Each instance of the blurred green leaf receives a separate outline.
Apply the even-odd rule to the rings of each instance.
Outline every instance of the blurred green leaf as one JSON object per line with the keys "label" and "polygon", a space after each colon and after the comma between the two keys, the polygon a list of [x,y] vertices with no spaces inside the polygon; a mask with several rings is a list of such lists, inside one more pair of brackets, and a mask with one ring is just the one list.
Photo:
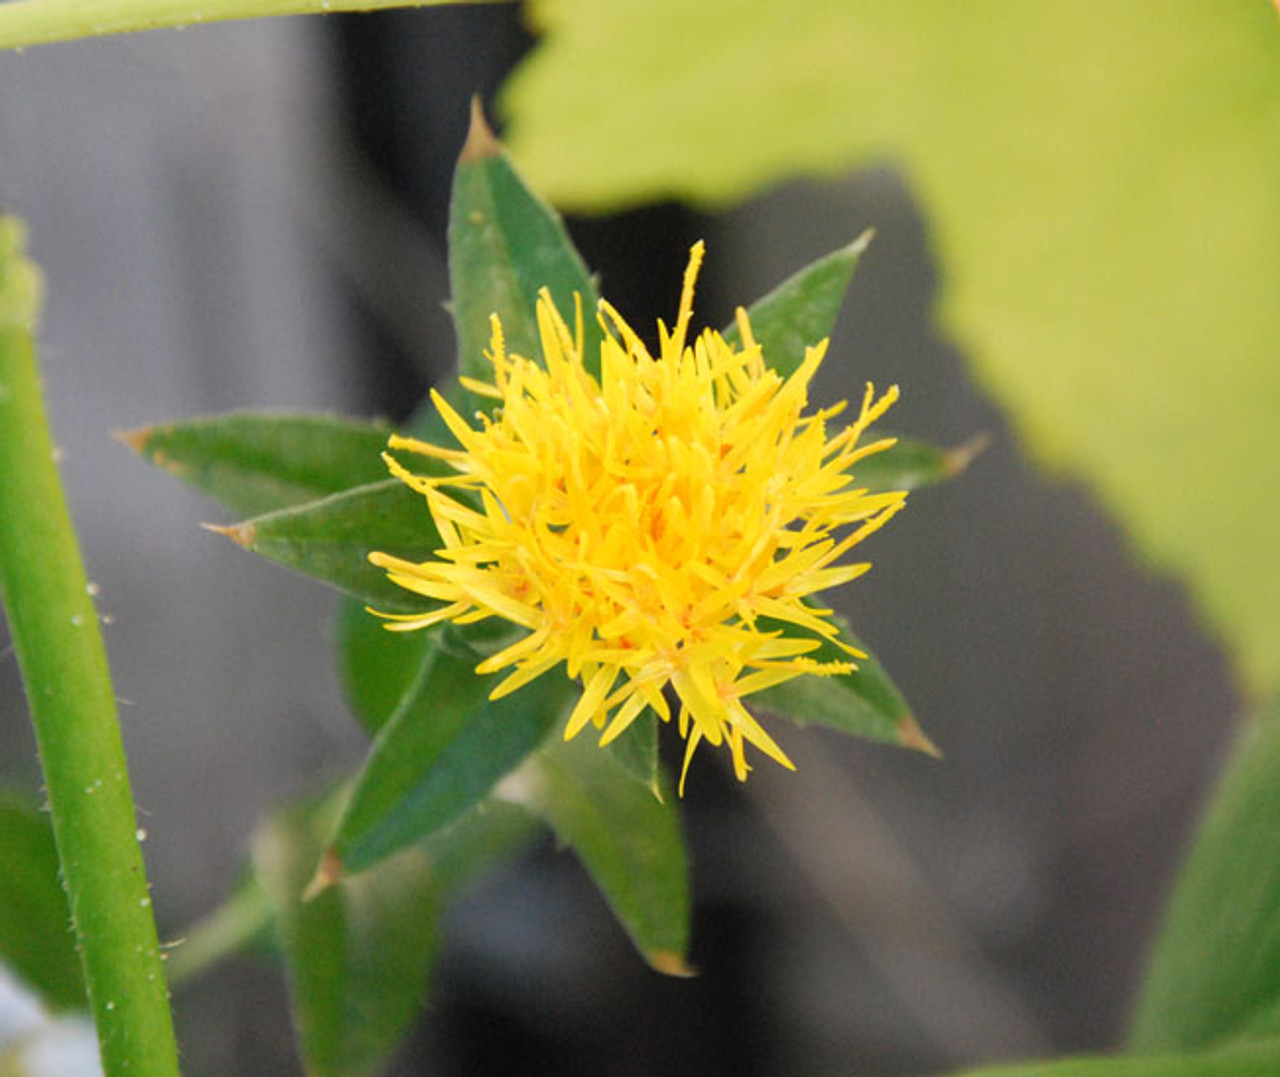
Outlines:
{"label": "blurred green leaf", "polygon": [[[986,439],[980,437],[953,449],[945,449],[912,439],[900,438],[888,449],[874,454],[858,462],[854,471],[855,483],[873,491],[912,490],[946,481],[959,475],[985,447]],[[869,443],[881,435],[881,431],[873,431],[862,441]]]}
{"label": "blurred green leaf", "polygon": [[280,954],[275,928],[272,900],[253,871],[247,868],[240,875],[227,898],[209,913],[182,931],[180,944],[169,951],[166,972],[171,989],[178,989],[186,982],[197,977],[233,954],[250,954],[278,958]]}
{"label": "blurred green leaf", "polygon": [[473,670],[482,657],[451,626],[434,635],[413,686],[376,737],[353,788],[318,878],[329,879],[361,872],[391,854],[443,828],[487,797],[496,784],[535,750],[568,707],[577,687],[564,676],[548,674],[493,703],[487,696],[503,675],[478,676]]}
{"label": "blurred green leaf", "polygon": [[1280,702],[1279,698],[1243,730],[1233,758],[1203,820],[1168,907],[1164,925],[1157,940],[1132,1031],[1131,1046],[1144,1051],[1195,1049],[1222,1039],[1262,1016],[1273,1018],[1280,994],[1280,858],[1277,854],[1280,827]]}
{"label": "blurred green leaf", "polygon": [[1001,1065],[963,1071],[963,1077],[1271,1077],[1280,1071],[1280,1039],[1230,1044],[1204,1053],[1149,1056],[1097,1056]]}
{"label": "blurred green leaf", "polygon": [[538,290],[547,287],[555,305],[571,328],[574,323],[574,295],[581,297],[584,326],[584,363],[594,373],[598,373],[601,331],[596,320],[597,291],[559,216],[535,195],[515,171],[475,105],[473,109],[472,127],[454,176],[448,233],[452,307],[459,348],[459,371],[464,375],[490,381],[492,368],[483,356],[491,340],[490,315],[500,315],[507,350],[536,360],[542,355],[535,311]]}
{"label": "blurred green leaf", "polygon": [[[330,585],[387,612],[421,611],[428,601],[388,581],[384,571],[368,563],[368,552],[376,550],[414,561],[428,560],[442,544],[425,500],[399,479],[389,479],[339,493],[298,507],[282,509],[229,527],[212,528],[247,550]],[[431,461],[425,460],[414,468],[423,473],[430,471]]]}
{"label": "blurred green leaf", "polygon": [[347,489],[387,479],[387,469],[381,458],[390,430],[385,424],[342,419],[330,416],[255,412],[226,414],[157,425],[120,434],[119,438],[150,462],[237,513],[249,516],[300,505]]}
{"label": "blurred green leaf", "polygon": [[[811,263],[747,308],[753,335],[760,345],[767,364],[781,376],[786,377],[793,373],[804,359],[806,349],[829,337],[858,261],[873,237],[866,231],[854,242]],[[723,330],[725,341],[740,346],[741,338],[735,321]]]}
{"label": "blurred green leaf", "polygon": [[[507,87],[512,152],[536,188],[564,206],[599,207],[671,196],[726,202],[791,174],[833,174],[896,159],[933,226],[933,243],[945,272],[942,319],[1040,461],[1090,484],[1154,565],[1182,572],[1253,690],[1280,682],[1280,578],[1273,553],[1280,522],[1274,463],[1280,456],[1280,302],[1280,41],[1274,5],[1258,0],[1185,0],[1172,15],[1162,0],[1060,5],[1015,0],[769,4],[539,0],[530,11],[541,40]],[[607,107],[583,108],[607,87]]]}
{"label": "blurred green leaf", "polygon": [[0,964],[6,965],[50,1007],[60,1009],[86,1009],[87,1003],[79,963],[70,929],[66,897],[60,885],[58,862],[49,816],[38,809],[33,800],[13,791],[0,790]]}
{"label": "blurred green leaf", "polygon": [[673,796],[660,801],[648,787],[631,780],[610,751],[601,749],[587,731],[568,742],[560,741],[539,752],[512,782],[520,803],[544,818],[564,843],[574,850],[646,961],[660,972],[687,975],[690,905],[686,858]]}
{"label": "blurred green leaf", "polygon": [[[830,618],[839,628],[842,641],[868,654],[868,658],[856,659],[857,669],[847,674],[828,676],[804,675],[749,696],[748,703],[802,724],[816,724],[865,738],[937,754],[937,749],[921,730],[905,699],[883,667],[838,614]],[[851,661],[848,654],[830,642],[825,642],[809,656],[820,662]],[[760,619],[761,629],[769,629],[769,622]],[[777,629],[790,627],[776,623]]]}
{"label": "blurred green leaf", "polygon": [[501,804],[486,805],[434,837],[381,862],[375,869],[331,887],[308,902],[300,897],[332,826],[339,798],[331,797],[322,802],[306,802],[277,813],[258,830],[251,852],[253,868],[271,902],[288,971],[302,1053],[308,1074],[346,1076],[376,1072],[417,1015],[427,995],[429,973],[439,948],[438,920],[445,901],[474,873],[510,853],[532,830],[525,813]]}
{"label": "blurred green leaf", "polygon": [[1271,1004],[1252,1013],[1232,1034],[1232,1039],[1238,1041],[1280,1039],[1280,996],[1271,1003]]}

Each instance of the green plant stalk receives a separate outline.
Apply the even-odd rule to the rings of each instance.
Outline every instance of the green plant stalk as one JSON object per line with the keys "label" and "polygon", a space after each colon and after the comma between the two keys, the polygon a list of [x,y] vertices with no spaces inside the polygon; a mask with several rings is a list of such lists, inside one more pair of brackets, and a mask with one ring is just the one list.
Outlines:
{"label": "green plant stalk", "polygon": [[458,0],[208,0],[201,2],[190,0],[15,0],[0,4],[0,48],[17,48],[89,37],[261,17],[438,5]]}
{"label": "green plant stalk", "polygon": [[167,966],[169,984],[177,991],[185,983],[233,955],[244,951],[268,936],[273,925],[272,910],[267,896],[256,882],[241,887],[223,904],[188,929],[180,944],[171,950]]}
{"label": "green plant stalk", "polygon": [[136,819],[104,646],[56,466],[40,389],[32,338],[40,287],[38,271],[22,254],[22,227],[12,218],[0,218],[0,587],[36,733],[62,873],[106,1074],[157,1077],[179,1073],[164,971],[136,827]]}

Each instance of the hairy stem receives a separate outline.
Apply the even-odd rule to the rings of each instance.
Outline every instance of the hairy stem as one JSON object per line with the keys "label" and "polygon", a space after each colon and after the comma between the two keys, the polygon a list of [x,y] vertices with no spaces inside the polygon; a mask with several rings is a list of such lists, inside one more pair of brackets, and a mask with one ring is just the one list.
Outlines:
{"label": "hairy stem", "polygon": [[164,972],[136,828],[135,813],[103,641],[58,474],[41,394],[32,339],[40,285],[38,272],[22,253],[22,227],[12,218],[0,218],[0,587],[36,733],[64,884],[98,1035],[103,1066],[108,1077],[178,1074],[176,1051]]}

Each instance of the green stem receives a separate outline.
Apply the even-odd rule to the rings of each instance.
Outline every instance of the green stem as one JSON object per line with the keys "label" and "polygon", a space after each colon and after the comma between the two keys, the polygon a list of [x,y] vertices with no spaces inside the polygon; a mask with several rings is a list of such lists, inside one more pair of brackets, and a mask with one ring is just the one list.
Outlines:
{"label": "green stem", "polygon": [[240,888],[222,905],[190,928],[182,942],[171,950],[167,967],[169,982],[175,989],[232,955],[244,951],[268,935],[272,925],[272,912],[269,899],[257,883],[253,882]]}
{"label": "green stem", "polygon": [[40,287],[38,271],[23,255],[23,231],[18,221],[0,217],[0,586],[35,728],[62,873],[98,1036],[104,1070],[108,1077],[178,1074],[176,1049],[164,975],[105,650],[58,473],[40,389],[32,337]]}
{"label": "green stem", "polygon": [[80,38],[266,16],[292,15],[437,5],[457,0],[205,0],[12,0],[0,5],[0,48],[18,48]]}

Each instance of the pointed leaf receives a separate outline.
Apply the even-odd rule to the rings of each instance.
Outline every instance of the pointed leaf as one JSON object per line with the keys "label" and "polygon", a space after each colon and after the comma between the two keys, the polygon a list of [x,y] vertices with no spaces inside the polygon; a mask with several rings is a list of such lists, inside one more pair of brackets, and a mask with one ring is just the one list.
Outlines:
{"label": "pointed leaf", "polygon": [[[987,438],[979,437],[953,449],[945,449],[915,440],[899,438],[891,448],[874,454],[858,462],[854,474],[856,484],[874,491],[913,490],[947,481],[959,475],[986,446]],[[870,442],[880,435],[878,431],[874,431],[863,440]]]}
{"label": "pointed leaf", "polygon": [[[342,420],[335,417],[265,413],[236,413],[154,426],[120,435],[124,441],[151,462],[236,511],[263,514],[308,503],[364,484],[386,482],[387,472],[381,457],[390,429],[383,424]],[[338,621],[340,678],[353,711],[369,731],[374,733],[395,707],[419,665],[427,637],[424,633],[401,634],[385,632],[380,621],[365,610],[363,601],[348,600],[340,607]],[[285,547],[275,559],[321,578],[333,563],[333,549],[318,558],[302,538],[299,545]],[[350,563],[326,581],[367,591],[382,574],[361,561],[365,543],[359,541]],[[278,549],[270,540],[287,534],[283,521],[264,525],[259,551],[270,557]],[[385,593],[390,607],[401,608],[408,598],[399,588]],[[231,536],[239,541],[247,532],[232,529]],[[408,509],[415,522],[430,520]],[[390,498],[409,506],[402,494]]]}
{"label": "pointed leaf", "polygon": [[449,626],[435,635],[413,687],[378,734],[352,790],[332,844],[317,878],[322,882],[364,870],[389,855],[443,828],[485,798],[497,783],[537,748],[566,710],[577,687],[555,670],[495,702],[487,697],[503,675],[478,676],[473,669],[483,657]]}
{"label": "pointed leaf", "polygon": [[[839,627],[841,640],[868,654],[867,658],[856,660],[858,668],[851,673],[831,676],[804,675],[749,696],[748,703],[803,724],[817,724],[865,738],[915,749],[937,756],[938,751],[921,730],[906,701],[886,671],[851,630],[844,619],[835,614],[832,619]],[[834,644],[824,643],[810,655],[819,662],[849,661],[849,656]],[[768,629],[768,623],[761,619],[761,627]]]}
{"label": "pointed leaf", "polygon": [[[753,335],[759,344],[768,365],[783,377],[790,376],[804,359],[806,348],[815,345],[830,335],[857,263],[871,241],[872,233],[867,231],[852,243],[817,260],[795,274],[749,307],[748,312]],[[735,322],[724,330],[724,338],[732,344],[741,345],[741,339]]]}
{"label": "pointed leaf", "polygon": [[376,550],[414,561],[429,560],[442,543],[423,498],[396,478],[348,490],[308,504],[263,515],[234,526],[212,528],[249,551],[331,585],[379,609],[389,612],[422,610],[427,601],[388,581],[384,571],[368,563],[368,553]]}
{"label": "pointed leaf", "polygon": [[343,419],[332,416],[249,412],[218,415],[153,426],[117,435],[150,462],[235,512],[248,516],[300,505],[346,489],[386,479],[388,471],[380,458],[391,429],[384,424]]}
{"label": "pointed leaf", "polygon": [[252,868],[270,900],[288,972],[301,1050],[309,1074],[346,1076],[377,1072],[426,1000],[429,973],[439,948],[438,918],[445,902],[470,875],[507,854],[531,832],[531,821],[522,813],[501,805],[487,805],[437,836],[379,864],[377,868],[304,902],[300,896],[335,818],[338,796],[282,810],[260,828],[252,847]]}
{"label": "pointed leaf", "polygon": [[[873,234],[867,230],[852,243],[809,264],[747,309],[752,330],[769,365],[782,376],[789,376],[803,360],[806,348],[830,336],[858,261],[869,245]],[[985,445],[985,439],[977,439],[956,449],[946,450],[917,441],[900,438],[892,448],[869,457],[858,464],[856,480],[874,490],[911,490],[946,480],[960,473]],[[725,339],[734,345],[742,343],[736,321],[724,329]]]}
{"label": "pointed leaf", "polygon": [[453,314],[458,337],[460,373],[487,381],[493,370],[484,357],[491,338],[490,315],[496,312],[501,318],[507,350],[537,360],[541,354],[534,307],[539,290],[547,287],[557,308],[570,326],[574,325],[575,293],[581,297],[584,320],[584,356],[588,369],[598,373],[601,332],[596,320],[597,291],[559,216],[527,188],[488,126],[477,104],[473,107],[472,126],[454,177],[449,226],[449,254]]}
{"label": "pointed leaf", "polygon": [[70,930],[66,896],[60,884],[57,854],[48,814],[39,811],[33,801],[15,792],[0,791],[0,908],[0,966],[8,966],[18,978],[36,991],[47,1006],[65,1009],[84,1009],[87,1004],[79,962]]}
{"label": "pointed leaf", "polygon": [[1175,1050],[1199,1047],[1218,1040],[1275,1009],[1280,999],[1280,862],[1276,845],[1280,826],[1280,702],[1278,697],[1244,730],[1181,873],[1158,937],[1132,1032],[1131,1046],[1141,1050]]}
{"label": "pointed leaf", "polygon": [[503,791],[513,789],[520,802],[547,820],[559,838],[575,851],[644,958],[661,973],[687,974],[690,907],[687,863],[673,796],[660,801],[649,789],[629,778],[616,759],[585,733],[568,742],[561,741],[539,752]]}

